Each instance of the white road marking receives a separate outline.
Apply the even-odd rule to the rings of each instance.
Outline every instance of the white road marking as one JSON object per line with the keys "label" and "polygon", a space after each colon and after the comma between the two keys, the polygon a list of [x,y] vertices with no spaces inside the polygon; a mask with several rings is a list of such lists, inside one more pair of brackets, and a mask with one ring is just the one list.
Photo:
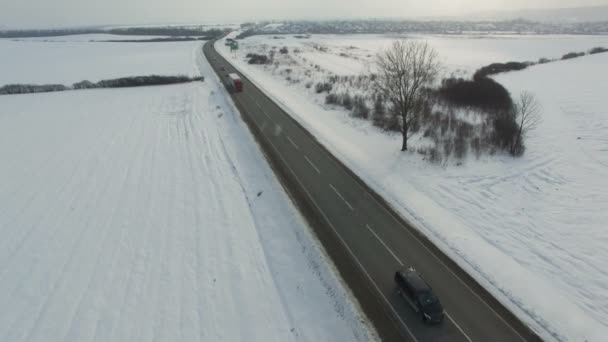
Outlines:
{"label": "white road marking", "polygon": [[317,173],[319,174],[321,173],[320,171],[310,159],[305,155],[304,156],[304,157],[306,160]]}
{"label": "white road marking", "polygon": [[333,224],[321,208],[316,202],[312,196],[293,170],[285,160],[279,151],[274,145],[270,139],[267,139],[270,145],[289,170],[305,193],[322,215],[324,219],[329,225],[349,253],[380,295],[393,314],[405,329],[414,342],[419,342],[418,340],[386,297],[353,252],[346,242],[338,232]]}
{"label": "white road marking", "polygon": [[[523,336],[500,315],[482,298],[471,288],[433,252],[412,232],[406,227],[401,224],[400,217],[398,214],[393,214],[366,189],[360,185],[358,181],[354,178],[354,182],[375,202],[391,217],[397,221],[399,227],[407,232],[411,236],[436,260],[476,298],[484,305],[506,326],[513,332],[523,341],[527,341]],[[339,168],[345,168],[341,164],[335,161],[330,154],[329,159]]]}
{"label": "white road marking", "polygon": [[287,138],[290,143],[291,143],[296,150],[299,150],[299,146],[296,144],[295,143],[288,135]]}
{"label": "white road marking", "polygon": [[[416,338],[395,309],[382,292],[345,241],[337,231],[327,216],[316,202],[292,169],[285,161],[278,150],[269,139],[270,144],[300,185],[308,197],[319,211],[350,254],[378,292],[385,302],[413,340],[419,342]],[[407,227],[403,227],[398,219],[373,196],[355,180],[355,182],[361,188],[384,210],[400,224],[398,225],[410,235],[425,249],[449,272],[477,298],[522,340],[526,342],[526,339],[508,323],[484,300],[474,291],[423,243],[419,239],[416,235],[411,232]],[[446,310],[446,314],[450,320],[459,330],[468,341],[472,341],[455,321],[450,317]],[[352,206],[348,203],[334,187],[330,184],[335,193],[353,210]],[[295,148],[299,148],[288,138]],[[265,115],[270,118],[268,114],[262,110]],[[254,100],[257,106],[262,107]],[[337,167],[342,167],[339,163]],[[250,98],[254,99],[248,94]]]}
{"label": "white road marking", "polygon": [[367,228],[375,237],[384,247],[393,257],[400,265],[400,266],[404,266],[404,264],[396,255],[385,243],[373,230],[367,223],[366,225],[365,225]]}
{"label": "white road marking", "polygon": [[263,114],[269,119],[271,119],[268,113],[265,112],[257,101],[251,95],[247,93],[247,95],[256,105]]}
{"label": "white road marking", "polygon": [[351,205],[341,194],[332,184],[329,184],[329,185],[332,189],[343,202],[348,206],[351,211],[354,211],[354,209]]}
{"label": "white road marking", "polygon": [[457,328],[469,342],[473,342],[472,340],[464,331],[456,322],[449,314],[447,311],[444,311],[445,314],[448,318]]}
{"label": "white road marking", "polygon": [[406,227],[401,224],[398,218],[397,218],[380,203],[376,200],[377,199],[364,189],[363,189],[382,209],[386,211],[387,214],[395,219],[400,227],[416,240],[421,246],[451,274],[475,297],[482,303],[506,326],[511,330],[523,341],[527,341],[522,335],[499,315],[491,306],[472,289],[453,271],[433,252],[413,233]]}

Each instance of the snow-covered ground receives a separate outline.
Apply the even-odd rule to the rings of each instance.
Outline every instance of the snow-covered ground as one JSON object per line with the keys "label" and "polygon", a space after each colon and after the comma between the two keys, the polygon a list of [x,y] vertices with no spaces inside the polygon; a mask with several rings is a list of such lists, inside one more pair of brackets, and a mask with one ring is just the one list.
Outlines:
{"label": "snow-covered ground", "polygon": [[[220,41],[216,48],[306,127],[339,158],[385,197],[391,204],[507,306],[547,340],[568,341],[604,341],[608,333],[608,231],[606,227],[608,220],[608,148],[608,115],[605,97],[608,82],[602,72],[608,64],[608,53],[542,65],[496,77],[514,94],[526,89],[537,95],[542,106],[542,123],[529,139],[525,156],[515,159],[504,155],[472,157],[462,164],[445,167],[431,164],[415,153],[400,153],[400,137],[384,134],[366,121],[352,119],[347,112],[324,105],[323,99],[299,83],[291,82],[271,67],[253,66],[245,62],[244,54],[256,48],[254,41],[247,37],[235,59]],[[460,42],[480,45],[471,50],[484,51],[484,44],[506,42],[502,53],[512,59],[550,57],[547,49],[538,48],[536,56],[530,56],[534,51],[519,51],[519,47],[535,41],[537,46],[551,46],[557,56],[572,50],[586,50],[595,45],[605,45],[606,37],[572,39],[572,44],[554,43],[554,38],[522,37],[524,42],[497,39],[488,41],[453,38],[455,47]],[[335,37],[314,36],[307,44],[339,39]],[[344,36],[343,47],[362,37]],[[299,73],[298,64],[286,66],[293,69],[291,75]],[[273,39],[271,44],[280,44],[288,39]],[[495,53],[495,47],[486,48],[486,54]],[[260,41],[268,41],[268,37],[252,37]],[[452,56],[439,49],[448,61]],[[491,57],[481,64],[498,61]],[[341,69],[336,67],[333,72],[340,75]]]}
{"label": "snow-covered ground", "polygon": [[[190,58],[186,65],[207,77],[205,81],[183,85],[2,96],[0,102],[0,341],[365,341],[376,338],[324,256],[318,244],[281,187],[250,134],[208,65],[198,43],[195,56],[191,45],[181,47]],[[105,64],[99,77],[112,77],[112,63]],[[160,44],[171,53],[178,45]],[[44,77],[56,81],[51,70]],[[151,64],[150,71],[164,71]],[[13,67],[22,66],[13,60]]]}
{"label": "snow-covered ground", "polygon": [[536,61],[540,58],[560,58],[563,54],[573,51],[586,51],[597,46],[608,47],[608,36],[536,35],[312,35],[308,38],[297,38],[291,35],[258,35],[239,41],[241,51],[259,52],[261,48],[281,47],[285,46],[292,50],[299,49],[299,60],[305,59],[303,64],[310,63],[317,64],[328,71],[341,75],[357,74],[367,69],[376,53],[380,50],[389,46],[396,39],[426,40],[438,53],[448,74],[455,73],[466,77],[482,66],[492,63],[514,61]]}
{"label": "snow-covered ground", "polygon": [[104,79],[132,76],[143,76],[152,74],[196,76],[198,71],[191,61],[202,43],[197,41],[152,43],[124,43],[88,42],[110,35],[81,35],[75,36],[56,37],[58,41],[46,41],[37,39],[15,41],[8,39],[0,39],[0,86],[13,83],[26,83],[47,84],[56,83],[68,85],[84,80],[95,82]]}

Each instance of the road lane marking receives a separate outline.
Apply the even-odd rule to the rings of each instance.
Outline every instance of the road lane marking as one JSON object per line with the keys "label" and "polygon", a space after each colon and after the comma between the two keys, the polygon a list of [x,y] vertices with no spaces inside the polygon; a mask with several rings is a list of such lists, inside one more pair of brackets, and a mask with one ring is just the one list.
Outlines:
{"label": "road lane marking", "polygon": [[375,237],[384,247],[400,265],[400,266],[404,266],[404,264],[396,255],[386,244],[373,230],[367,223],[366,225],[365,225],[367,228]]}
{"label": "road lane marking", "polygon": [[469,342],[473,342],[472,340],[464,331],[449,314],[448,312],[444,310],[445,315],[448,317],[448,318],[456,327],[463,335]]}
{"label": "road lane marking", "polygon": [[[370,281],[392,312],[405,329],[412,339],[417,342],[418,341],[409,328],[405,323],[392,305],[385,296],[342,237],[337,231],[333,224],[302,183],[293,170],[287,163],[278,150],[268,138],[267,140],[270,144],[284,164],[292,174],[300,185],[303,190],[319,211],[323,216],[339,239]],[[522,340],[527,341],[509,324],[486,302],[475,292],[442,261],[407,228],[402,226],[401,222],[397,219],[398,224],[417,240],[418,243],[424,248],[457,279],[477,298],[489,308],[501,321],[518,335]],[[380,203],[364,188],[355,180],[359,187],[363,189],[384,210],[392,217],[395,218],[393,214],[391,213]],[[352,206],[341,195],[334,186],[330,184],[335,193],[353,210]],[[452,322],[469,341],[471,340],[451,317],[452,316],[448,316]],[[261,110],[261,106],[248,93],[248,95]],[[289,141],[298,149],[298,148],[288,136]],[[263,114],[270,118],[268,114],[262,110]],[[339,169],[342,166],[338,164]],[[379,241],[384,245],[383,241]],[[387,249],[393,254],[391,250]],[[375,236],[377,235],[372,231]]]}
{"label": "road lane marking", "polygon": [[304,157],[306,160],[317,173],[319,174],[321,173],[320,171],[310,159],[305,155],[304,156]]}
{"label": "road lane marking", "polygon": [[288,135],[287,138],[288,140],[291,144],[296,150],[299,150],[299,146],[296,144],[295,143]]}
{"label": "road lane marking", "polygon": [[248,97],[252,100],[263,114],[269,119],[271,119],[271,118],[268,113],[265,112],[257,101],[248,93],[246,93]]}
{"label": "road lane marking", "polygon": [[[399,214],[393,214],[364,187],[353,177],[348,172],[344,171],[357,185],[361,189],[384,211],[397,222],[397,225],[411,236],[436,260],[459,282],[476,298],[486,307],[509,329],[523,341],[528,341],[522,335],[497,312],[476,292],[461,278],[449,267],[432,251],[408,228],[401,223]],[[347,167],[344,166],[335,160],[332,154],[320,147],[321,152],[325,152],[330,160],[338,169],[342,170]],[[482,287],[492,295],[489,290]]]}
{"label": "road lane marking", "polygon": [[355,180],[355,181],[368,195],[374,201],[391,217],[397,222],[399,227],[405,231],[411,236],[436,260],[451,274],[475,297],[482,303],[506,326],[511,330],[523,341],[527,341],[524,337],[501,316],[482,298],[471,288],[449,267],[433,252],[412,232],[406,227],[402,225],[399,219],[379,202],[375,197],[364,188]]}
{"label": "road lane marking", "polygon": [[351,205],[341,194],[331,183],[329,185],[336,194],[349,208],[352,211],[354,211],[354,209]]}
{"label": "road lane marking", "polygon": [[413,333],[387,298],[383,293],[349,246],[337,230],[331,221],[314,199],[289,165],[285,161],[271,141],[270,144],[285,164],[307,196],[319,211],[325,220],[339,239],[342,244],[374,287],[389,308],[393,314],[405,329],[408,334],[413,340],[415,342],[419,342]]}
{"label": "road lane marking", "polygon": [[[348,245],[339,233],[333,224],[325,213],[317,203],[293,170],[286,161],[271,140],[267,138],[266,139],[277,155],[290,172],[294,177],[306,195],[320,212],[324,219],[329,225],[340,241],[374,287],[391,311],[393,315],[401,324],[408,334],[413,340],[415,342],[419,342],[413,333],[405,323],[399,314],[378,286]],[[255,123],[259,126],[256,120],[252,118]]]}

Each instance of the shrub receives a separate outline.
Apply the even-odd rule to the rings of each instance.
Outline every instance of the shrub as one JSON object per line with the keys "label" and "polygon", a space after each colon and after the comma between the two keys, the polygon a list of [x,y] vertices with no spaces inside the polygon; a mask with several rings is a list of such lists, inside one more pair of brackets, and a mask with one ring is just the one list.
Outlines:
{"label": "shrub", "polygon": [[374,101],[374,110],[372,118],[372,121],[374,126],[384,128],[385,124],[386,108],[385,106],[383,97],[380,95],[376,95]]}
{"label": "shrub", "polygon": [[429,161],[433,163],[440,163],[441,161],[441,155],[437,148],[433,147],[434,148],[430,148],[427,153],[428,155]]}
{"label": "shrub", "polygon": [[580,53],[575,52],[571,52],[562,56],[561,59],[564,60],[571,59],[583,56],[586,54],[583,52],[578,52]]}
{"label": "shrub", "polygon": [[287,47],[283,47],[278,51],[282,54],[288,54],[288,52],[289,52]]}
{"label": "shrub", "polygon": [[[104,80],[94,83],[86,80],[73,84],[72,89],[110,88],[145,86],[183,83],[197,81],[203,81],[204,77],[195,77],[191,78],[186,76],[164,76],[152,75],[150,76],[141,76]],[[63,91],[71,89],[61,84],[39,85],[31,85],[15,84],[0,87],[0,95],[9,94],[18,94]]]}
{"label": "shrub", "polygon": [[476,71],[473,77],[476,81],[478,79],[488,77],[486,76],[504,72],[511,71],[523,70],[530,65],[529,63],[513,62],[509,62],[505,63],[494,63],[483,67]]}
{"label": "shrub", "polygon": [[88,89],[95,88],[96,86],[95,84],[87,80],[86,80],[76,83],[73,84],[73,89]]}
{"label": "shrub", "polygon": [[353,108],[353,100],[352,96],[348,93],[344,93],[341,97],[340,101],[342,106],[348,110],[352,110]]}
{"label": "shrub", "polygon": [[386,131],[397,132],[401,132],[401,125],[400,116],[396,109],[392,107],[388,110],[388,114],[385,118],[385,123],[384,128]]}
{"label": "shrub", "polygon": [[462,159],[465,155],[466,157],[467,149],[467,141],[464,136],[457,135],[454,141],[454,156],[459,159]]}
{"label": "shrub", "polygon": [[501,149],[506,150],[510,148],[517,134],[518,128],[513,111],[509,110],[500,112],[493,120],[493,125],[492,144],[497,147]]}
{"label": "shrub", "polygon": [[443,153],[445,158],[446,156],[446,159],[451,155],[454,149],[454,142],[451,140],[453,139],[445,139],[443,142]]}
{"label": "shrub", "polygon": [[608,52],[608,48],[600,47],[593,47],[589,52],[589,54],[596,54],[601,53]]}
{"label": "shrub", "polygon": [[325,101],[326,104],[336,105],[339,103],[339,99],[338,95],[334,94],[335,93],[331,93],[326,96]]}
{"label": "shrub", "polygon": [[266,64],[270,61],[269,60],[268,56],[264,55],[254,54],[250,54],[248,63],[251,64]]}
{"label": "shrub", "polygon": [[510,94],[504,87],[492,79],[484,77],[472,80],[465,80],[461,78],[452,78],[444,79],[438,92],[439,98],[450,104],[462,107],[468,107],[489,110],[509,110],[513,104]]}
{"label": "shrub", "polygon": [[370,110],[365,101],[365,99],[361,96],[358,95],[354,97],[354,106],[353,111],[352,113],[353,117],[357,118],[368,119],[370,111]]}
{"label": "shrub", "polygon": [[540,58],[538,61],[539,64],[545,64],[550,62],[551,61],[547,58]]}
{"label": "shrub", "polygon": [[192,81],[192,79],[186,76],[166,76],[152,75],[150,76],[146,76],[128,77],[115,79],[103,80],[96,83],[96,88],[117,88],[124,87],[147,86],[158,85],[171,84],[184,83]]}
{"label": "shrub", "polygon": [[471,147],[473,151],[475,154],[476,158],[479,158],[481,155],[482,151],[482,147],[481,140],[479,137],[476,137],[472,139],[471,143]]}
{"label": "shrub", "polygon": [[315,85],[315,92],[318,94],[325,92],[326,92],[330,93],[333,88],[332,84],[327,82],[320,82]]}
{"label": "shrub", "polygon": [[68,89],[66,86],[59,84],[39,85],[25,84],[13,84],[0,87],[0,95],[20,94],[50,92],[63,91]]}

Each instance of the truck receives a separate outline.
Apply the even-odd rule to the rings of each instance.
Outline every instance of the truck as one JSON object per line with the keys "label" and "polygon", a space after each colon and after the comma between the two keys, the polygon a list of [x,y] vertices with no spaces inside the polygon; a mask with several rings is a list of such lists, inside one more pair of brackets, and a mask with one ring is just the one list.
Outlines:
{"label": "truck", "polygon": [[233,92],[241,92],[243,89],[243,84],[241,78],[235,73],[231,73],[227,75],[230,81],[230,86]]}

